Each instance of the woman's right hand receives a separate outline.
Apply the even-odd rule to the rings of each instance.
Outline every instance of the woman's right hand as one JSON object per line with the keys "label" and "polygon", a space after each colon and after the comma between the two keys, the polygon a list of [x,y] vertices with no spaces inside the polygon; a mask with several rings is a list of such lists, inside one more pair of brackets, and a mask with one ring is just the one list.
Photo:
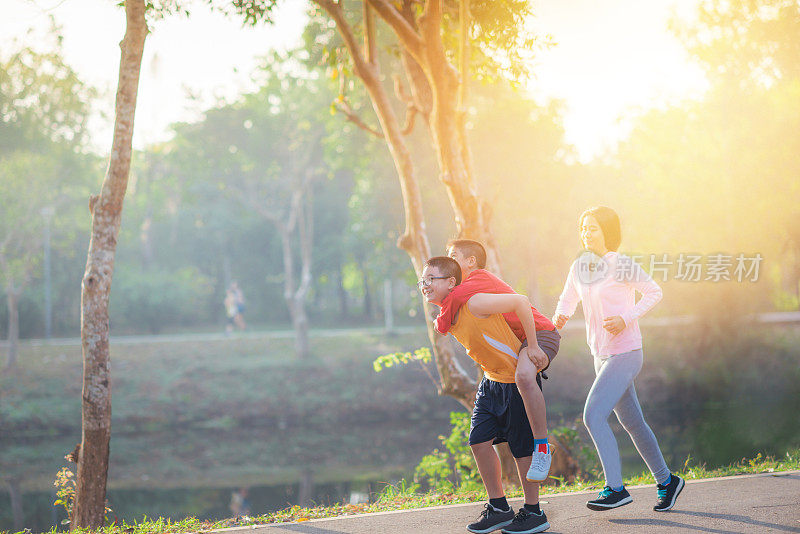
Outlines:
{"label": "woman's right hand", "polygon": [[569,317],[561,314],[557,314],[553,316],[552,322],[559,331],[565,324],[568,321]]}

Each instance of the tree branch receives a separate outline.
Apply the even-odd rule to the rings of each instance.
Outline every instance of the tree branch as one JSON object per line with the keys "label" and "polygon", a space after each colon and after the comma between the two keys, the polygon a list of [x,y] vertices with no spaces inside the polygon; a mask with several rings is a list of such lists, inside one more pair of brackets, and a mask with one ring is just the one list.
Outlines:
{"label": "tree branch", "polygon": [[370,70],[371,65],[365,58],[361,50],[356,41],[355,35],[344,14],[340,3],[332,0],[312,0],[329,14],[334,21],[349,51],[354,63],[357,73],[361,72],[366,75]]}
{"label": "tree branch", "polygon": [[286,224],[286,228],[289,233],[293,232],[302,208],[301,203],[304,191],[302,189],[298,189],[293,192],[288,223]]}
{"label": "tree branch", "polygon": [[422,112],[416,104],[413,97],[406,90],[399,75],[395,74],[393,77],[395,94],[399,100],[405,103],[407,107],[406,112],[405,124],[401,132],[403,135],[407,135],[413,131],[417,114]]}
{"label": "tree branch", "polygon": [[366,61],[371,64],[376,64],[378,55],[377,50],[377,45],[375,33],[375,23],[372,9],[367,1],[363,1],[363,8],[364,30],[364,47],[366,55]]}
{"label": "tree branch", "polygon": [[410,106],[414,105],[414,100],[412,96],[407,92],[400,76],[396,73],[392,75],[395,93],[398,99],[406,104],[406,105]]}
{"label": "tree branch", "polygon": [[460,113],[465,113],[469,75],[470,49],[469,31],[471,24],[471,17],[469,7],[469,0],[460,0],[460,9],[459,13],[460,17],[460,40],[459,47],[460,55],[459,60],[460,80],[458,96],[458,108]]}
{"label": "tree branch", "polygon": [[422,61],[421,57],[423,45],[423,39],[416,30],[388,0],[366,0],[389,26],[394,30],[402,44],[418,61]]}
{"label": "tree branch", "polygon": [[384,134],[376,130],[368,125],[356,114],[352,110],[346,100],[340,100],[335,105],[336,109],[345,115],[349,121],[353,122],[356,126],[378,138],[384,139]]}
{"label": "tree branch", "polygon": [[419,110],[415,105],[407,107],[406,118],[406,122],[401,132],[404,135],[408,135],[413,131],[415,124],[417,115]]}
{"label": "tree branch", "polygon": [[309,187],[305,192],[304,198],[305,202],[299,206],[299,217],[298,234],[300,242],[301,256],[301,276],[300,283],[295,294],[299,298],[304,298],[310,289],[312,280],[311,271],[312,248],[313,242],[313,190]]}

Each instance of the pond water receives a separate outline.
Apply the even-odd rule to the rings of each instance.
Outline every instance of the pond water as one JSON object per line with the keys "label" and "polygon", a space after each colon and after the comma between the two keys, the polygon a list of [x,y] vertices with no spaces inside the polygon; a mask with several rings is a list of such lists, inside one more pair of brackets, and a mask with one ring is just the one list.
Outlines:
{"label": "pond water", "polygon": [[[144,435],[124,433],[124,429],[113,429],[108,497],[116,518],[130,522],[146,517],[220,519],[232,516],[238,505],[257,515],[298,504],[365,501],[387,484],[410,478],[421,457],[439,445],[438,435],[449,433],[449,419],[439,418],[432,420],[404,420],[340,423],[327,428],[216,428]],[[680,470],[689,454],[694,463],[704,462],[710,467],[729,463],[759,452],[779,455],[800,444],[799,398],[783,398],[675,408],[645,405],[646,416],[658,438],[670,467]],[[12,530],[15,525],[12,501],[22,503],[23,526],[35,532],[45,531],[65,518],[63,509],[54,507],[55,493],[52,482],[59,467],[70,465],[61,458],[80,440],[78,436],[46,436],[16,440],[11,436],[0,437],[0,477],[7,491],[0,493],[0,530]],[[619,425],[615,426],[626,476],[642,472],[646,468]],[[574,422],[581,412],[581,406],[557,406],[550,414],[551,426]]]}

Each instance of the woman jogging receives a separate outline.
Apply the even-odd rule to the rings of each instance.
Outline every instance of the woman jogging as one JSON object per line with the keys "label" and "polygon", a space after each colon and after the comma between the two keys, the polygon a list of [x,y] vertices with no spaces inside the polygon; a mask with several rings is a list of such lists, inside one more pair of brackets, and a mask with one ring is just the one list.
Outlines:
{"label": "woman jogging", "polygon": [[[638,319],[662,299],[662,290],[643,269],[629,257],[616,253],[622,237],[617,213],[606,207],[595,207],[584,212],[579,218],[580,238],[586,250],[572,265],[552,322],[561,330],[581,301],[586,323],[587,341],[593,355],[596,377],[586,400],[583,417],[601,460],[607,484],[597,498],[586,503],[591,510],[608,510],[632,502],[632,498],[623,485],[618,445],[608,422],[612,409],[658,483],[658,498],[654,511],[666,511],[672,508],[685,483],[668,469],[653,432],[645,421],[635,392],[634,381],[643,364],[642,342]],[[635,291],[641,292],[642,298],[636,304]]]}

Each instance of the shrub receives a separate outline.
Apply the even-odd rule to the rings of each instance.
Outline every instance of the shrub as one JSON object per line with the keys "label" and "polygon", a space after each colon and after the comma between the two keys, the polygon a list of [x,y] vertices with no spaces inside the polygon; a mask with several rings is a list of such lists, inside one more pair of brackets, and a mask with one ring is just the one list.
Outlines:
{"label": "shrub", "polygon": [[111,317],[113,325],[124,330],[147,331],[154,334],[160,332],[163,327],[210,321],[211,299],[213,295],[212,281],[192,266],[177,271],[121,269],[114,277],[110,302]]}

